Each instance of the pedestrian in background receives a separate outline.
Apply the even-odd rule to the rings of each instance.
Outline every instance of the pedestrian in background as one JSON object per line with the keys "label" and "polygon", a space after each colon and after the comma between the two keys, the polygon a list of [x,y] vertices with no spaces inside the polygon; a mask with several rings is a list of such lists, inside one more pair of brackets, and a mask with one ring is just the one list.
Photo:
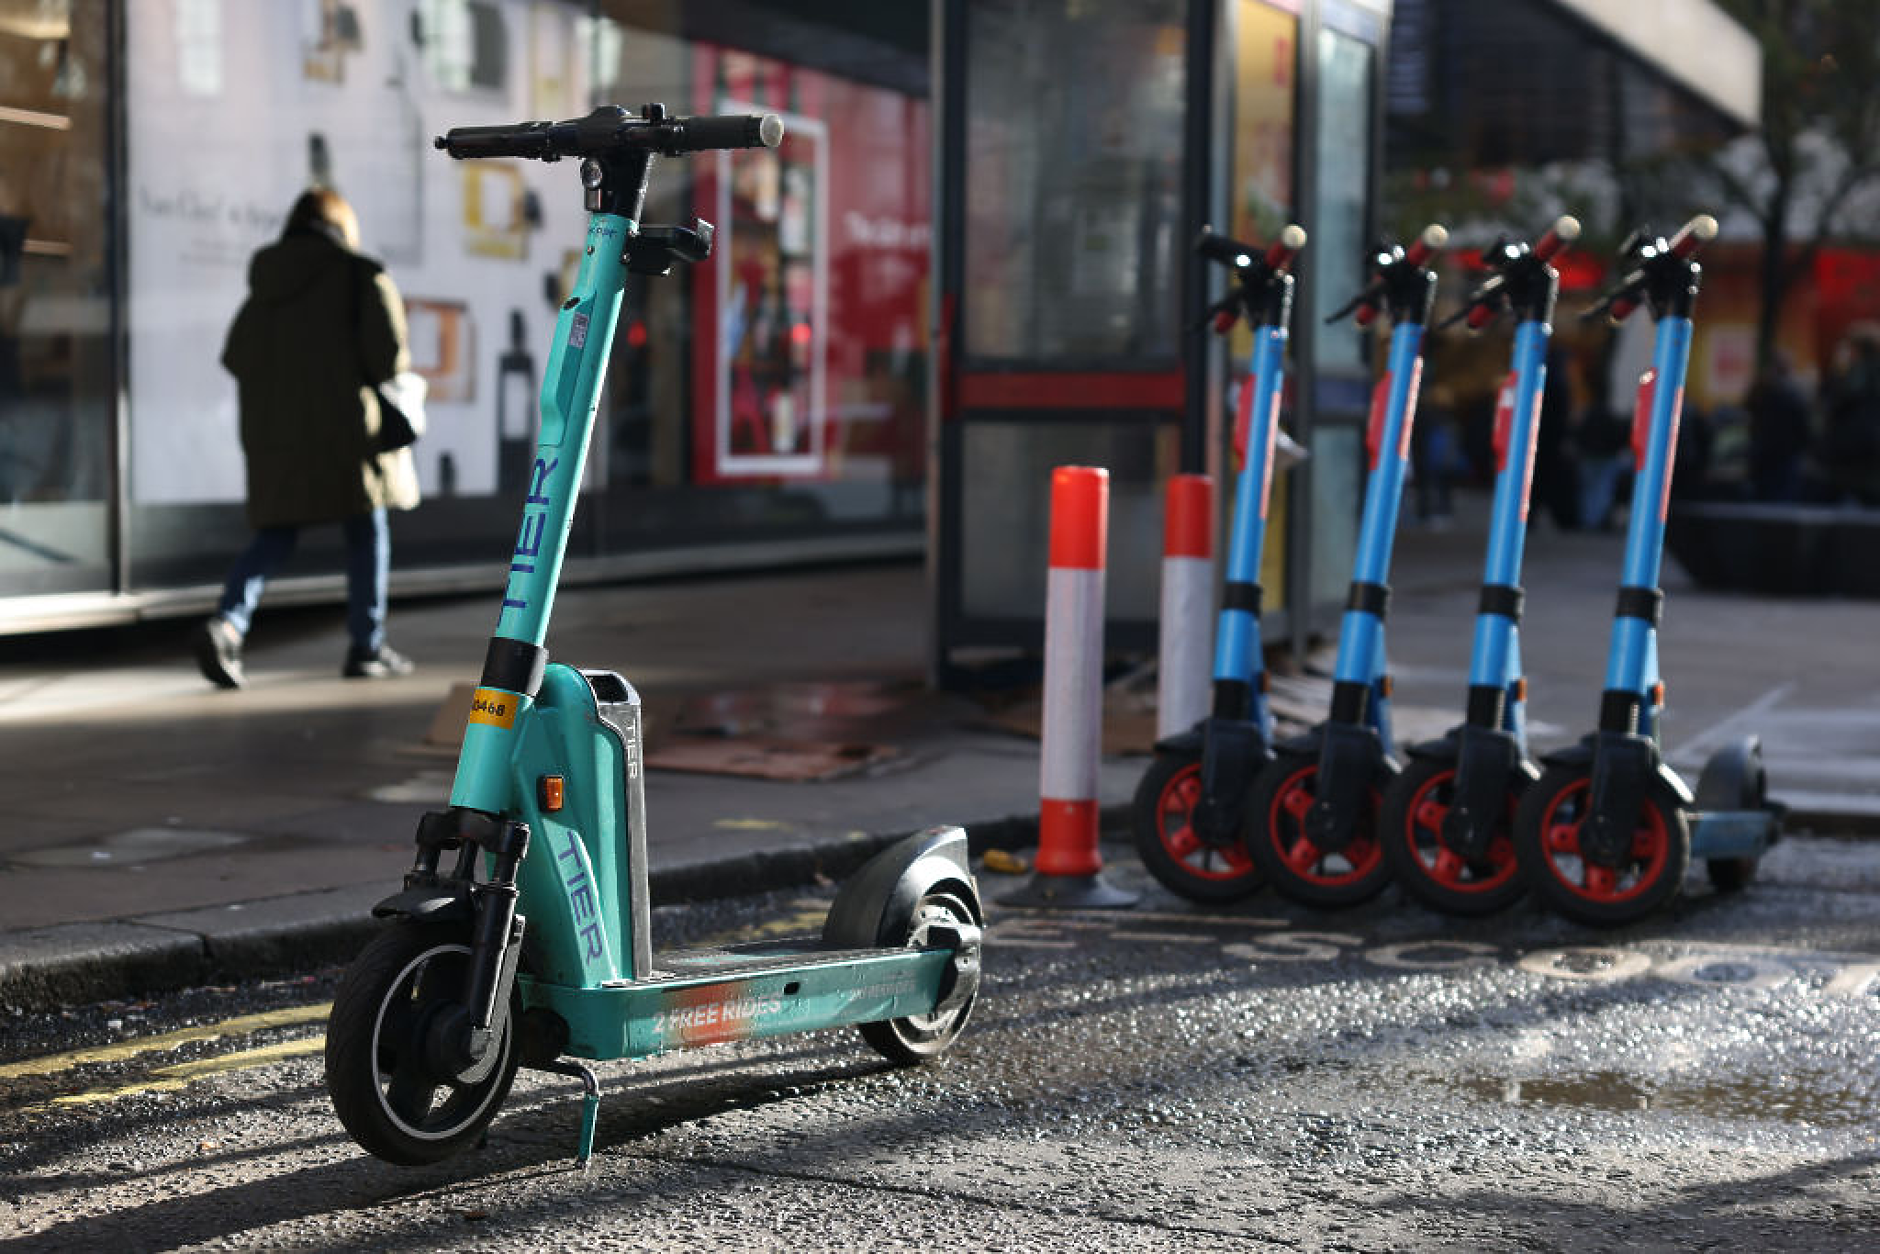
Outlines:
{"label": "pedestrian in background", "polygon": [[243,686],[242,646],[268,579],[288,561],[305,526],[339,524],[345,534],[350,646],[340,669],[346,677],[378,678],[409,673],[413,664],[384,642],[390,550],[387,510],[415,508],[420,496],[410,449],[381,450],[378,386],[409,366],[402,299],[380,263],[360,254],[358,220],[349,203],[328,188],[301,194],[290,211],[280,240],[256,252],[249,267],[249,294],[231,326],[221,360],[238,383],[240,436],[247,466],[247,517],[256,534],[230,570],[218,610],[199,630],[195,650],[204,676],[223,688]]}
{"label": "pedestrian in background", "polygon": [[1880,324],[1865,322],[1853,324],[1835,351],[1830,379],[1824,389],[1826,420],[1823,441],[1823,457],[1827,479],[1837,495],[1865,506],[1880,505]]}
{"label": "pedestrian in background", "polygon": [[1573,396],[1569,375],[1572,361],[1564,348],[1554,343],[1547,352],[1546,375],[1535,441],[1533,499],[1542,505],[1557,527],[1562,531],[1578,529],[1580,521],[1580,479],[1572,442]]}
{"label": "pedestrian in background", "polygon": [[1749,416],[1749,475],[1752,498],[1764,502],[1794,502],[1802,496],[1802,465],[1810,443],[1810,412],[1808,403],[1795,379],[1792,362],[1784,351],[1776,350],[1768,367],[1759,374],[1743,401]]}

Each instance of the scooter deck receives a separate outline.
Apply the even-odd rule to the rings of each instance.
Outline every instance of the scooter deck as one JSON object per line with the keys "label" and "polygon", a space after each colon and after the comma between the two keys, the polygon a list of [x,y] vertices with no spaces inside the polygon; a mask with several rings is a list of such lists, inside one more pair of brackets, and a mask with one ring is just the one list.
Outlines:
{"label": "scooter deck", "polygon": [[1693,859],[1709,859],[1729,857],[1760,857],[1778,839],[1780,831],[1780,814],[1768,809],[1736,811],[1693,811],[1688,814],[1691,837],[1691,852]]}
{"label": "scooter deck", "polygon": [[837,949],[826,946],[813,934],[719,946],[655,952],[652,970],[646,978],[648,982],[707,975],[721,978],[726,972],[744,973],[798,965],[807,961],[824,962],[873,957],[888,951],[873,949]]}
{"label": "scooter deck", "polygon": [[933,1013],[941,996],[941,982],[952,959],[952,949],[829,949],[810,938],[767,941],[721,949],[678,950],[656,955],[653,972],[643,979],[613,981],[597,987],[575,988],[518,976],[525,1004],[554,1010],[570,1025],[568,1055],[593,1059],[641,1058],[674,1049]]}

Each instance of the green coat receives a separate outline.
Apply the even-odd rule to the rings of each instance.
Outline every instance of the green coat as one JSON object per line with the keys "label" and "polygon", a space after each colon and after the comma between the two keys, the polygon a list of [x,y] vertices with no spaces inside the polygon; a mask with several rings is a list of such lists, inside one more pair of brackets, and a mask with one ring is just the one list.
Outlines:
{"label": "green coat", "polygon": [[409,367],[402,299],[381,265],[321,232],[291,235],[253,255],[249,272],[249,294],[230,329],[221,360],[238,382],[241,439],[247,463],[247,517],[254,528],[339,522],[380,508],[411,509],[420,501],[411,449],[375,452],[380,422],[376,384]]}

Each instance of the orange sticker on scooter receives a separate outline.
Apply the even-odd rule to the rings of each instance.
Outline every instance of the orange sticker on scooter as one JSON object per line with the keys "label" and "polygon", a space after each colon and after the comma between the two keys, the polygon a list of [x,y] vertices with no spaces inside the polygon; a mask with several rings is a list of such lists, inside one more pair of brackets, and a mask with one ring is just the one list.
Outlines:
{"label": "orange sticker on scooter", "polygon": [[478,688],[474,694],[468,723],[489,725],[507,730],[513,728],[521,698],[515,693],[493,688]]}

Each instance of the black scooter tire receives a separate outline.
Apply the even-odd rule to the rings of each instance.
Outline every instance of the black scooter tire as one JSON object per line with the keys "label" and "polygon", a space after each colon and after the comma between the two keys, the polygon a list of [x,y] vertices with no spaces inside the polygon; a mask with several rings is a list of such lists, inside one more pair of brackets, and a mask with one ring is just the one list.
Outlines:
{"label": "black scooter tire", "polygon": [[[935,1015],[905,1017],[859,1024],[857,1029],[866,1043],[887,1059],[899,1065],[914,1065],[928,1061],[947,1051],[963,1031],[978,997],[976,990],[961,1004]],[[928,928],[937,921],[974,925],[974,914],[965,901],[953,893],[943,890],[926,893],[916,904],[906,925],[906,947],[924,948]]]}
{"label": "black scooter tire", "polygon": [[1479,917],[1503,910],[1520,900],[1529,891],[1513,847],[1513,821],[1519,800],[1540,774],[1531,762],[1518,762],[1507,794],[1503,822],[1499,824],[1483,865],[1454,865],[1443,857],[1435,824],[1441,817],[1430,813],[1432,806],[1447,811],[1445,789],[1453,785],[1457,765],[1449,759],[1414,758],[1384,792],[1378,828],[1393,876],[1413,899],[1433,909],[1456,916]]}
{"label": "black scooter tire", "polygon": [[1546,905],[1567,918],[1587,926],[1609,928],[1633,923],[1666,906],[1680,891],[1692,859],[1689,825],[1681,798],[1662,778],[1655,777],[1648,783],[1629,861],[1616,872],[1605,872],[1587,865],[1578,855],[1578,830],[1591,796],[1591,765],[1550,766],[1522,798],[1515,820],[1515,852],[1530,888]]}
{"label": "black scooter tire", "polygon": [[[1760,863],[1760,856],[1737,856],[1706,859],[1706,872],[1713,887],[1720,895],[1742,891],[1753,881]],[[1741,810],[1761,810],[1767,806],[1767,777],[1758,752],[1754,768],[1742,782],[1734,807]],[[1704,808],[1705,803],[1700,799],[1699,808]],[[1704,784],[1700,781],[1700,796]]]}
{"label": "black scooter tire", "polygon": [[328,1023],[325,1047],[325,1082],[337,1116],[356,1142],[374,1156],[397,1165],[421,1165],[444,1160],[476,1145],[509,1092],[518,1064],[517,1040],[518,998],[512,989],[510,1010],[496,1045],[496,1060],[486,1073],[466,1084],[436,1077],[425,1064],[420,1042],[429,1016],[458,1002],[471,952],[468,935],[461,927],[400,921],[376,936],[350,965],[338,989]]}
{"label": "black scooter tire", "polygon": [[[1377,896],[1390,883],[1391,871],[1380,844],[1377,826],[1382,797],[1376,781],[1367,789],[1353,841],[1343,853],[1325,855],[1305,868],[1295,865],[1294,857],[1304,836],[1297,801],[1311,799],[1319,765],[1317,756],[1283,751],[1265,765],[1253,782],[1245,818],[1245,842],[1251,857],[1269,883],[1285,898],[1313,907],[1338,908],[1359,905]],[[1380,772],[1396,772],[1387,760],[1380,764]],[[1342,868],[1331,864],[1334,857],[1344,864]]]}
{"label": "black scooter tire", "polygon": [[1244,846],[1244,828],[1230,848],[1211,846],[1192,832],[1192,807],[1200,794],[1201,754],[1197,751],[1158,751],[1139,784],[1132,806],[1132,831],[1139,858],[1157,881],[1174,893],[1200,904],[1226,904],[1246,898],[1265,883]]}

